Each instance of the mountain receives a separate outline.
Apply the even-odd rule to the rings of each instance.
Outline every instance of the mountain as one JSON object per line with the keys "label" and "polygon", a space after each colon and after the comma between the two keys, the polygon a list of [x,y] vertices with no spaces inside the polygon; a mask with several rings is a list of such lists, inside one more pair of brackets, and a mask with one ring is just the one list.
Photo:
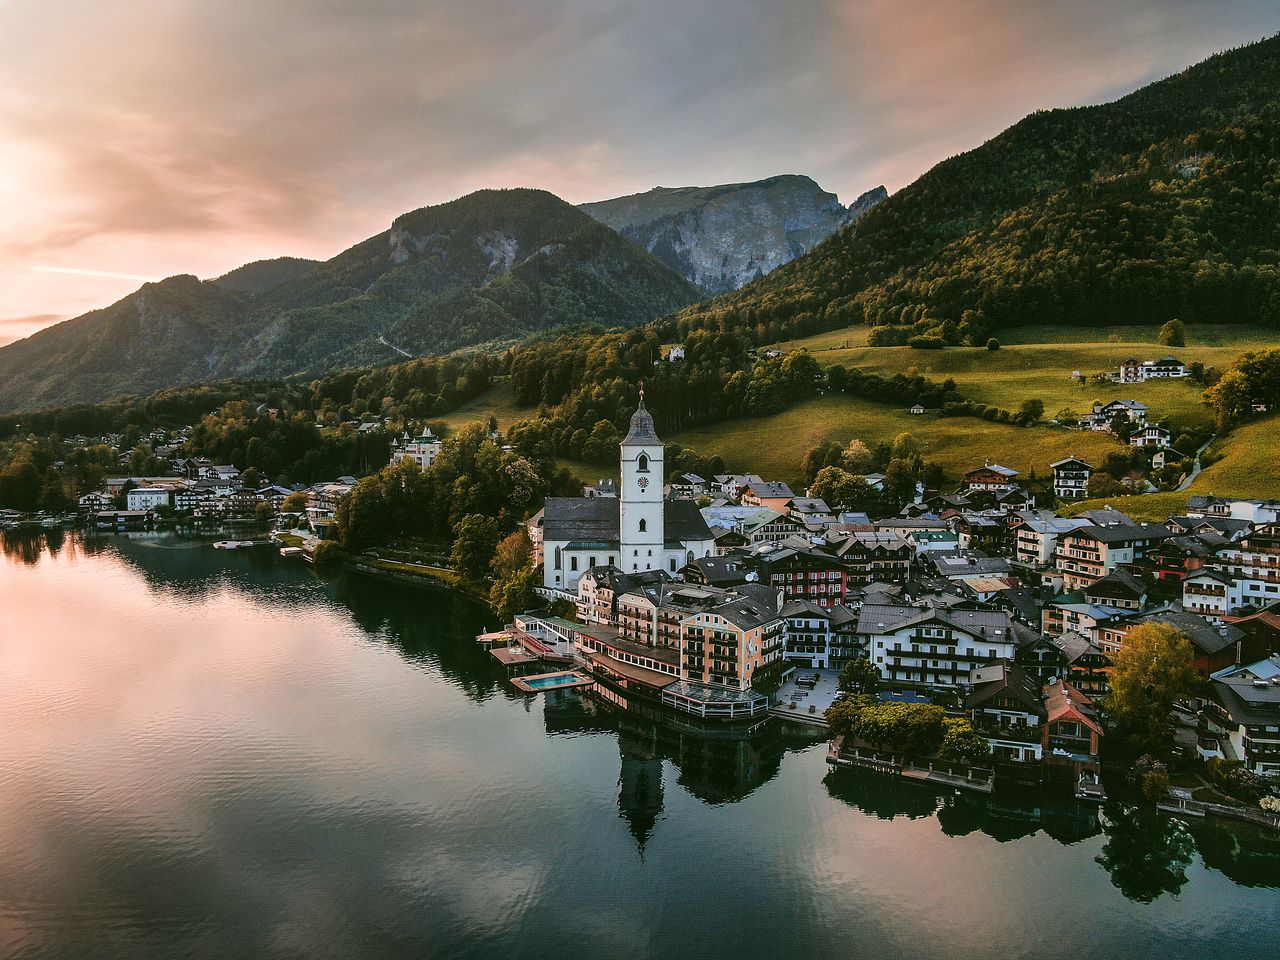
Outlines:
{"label": "mountain", "polygon": [[320,265],[320,261],[289,257],[278,258],[255,261],[235,269],[213,280],[214,284],[226,290],[253,295],[260,295],[283,283],[305,276]]}
{"label": "mountain", "polygon": [[587,322],[632,327],[696,301],[699,291],[651,255],[552,194],[536,190],[489,190],[401,215],[384,231],[322,263],[288,258],[255,262],[208,282],[186,275],[148,284],[112,306],[66,321],[0,349],[0,410],[29,410],[230,377],[280,377],[484,345],[506,344],[544,330]]}
{"label": "mountain", "polygon": [[942,162],[813,251],[741,290],[684,311],[682,324],[763,330],[766,337],[849,324],[902,325],[883,332],[880,343],[928,332],[951,342],[980,342],[991,332],[1016,323],[1086,324],[1231,321],[1280,325],[1280,192],[1275,158],[1280,155],[1280,38],[1273,38],[1217,56],[1106,105],[1036,112],[974,150]]}
{"label": "mountain", "polygon": [[656,188],[644,193],[581,205],[583,211],[641,246],[705,292],[715,294],[735,290],[803,254],[886,198],[883,185],[863,194],[848,209],[807,176],[785,175],[754,182],[705,187]]}

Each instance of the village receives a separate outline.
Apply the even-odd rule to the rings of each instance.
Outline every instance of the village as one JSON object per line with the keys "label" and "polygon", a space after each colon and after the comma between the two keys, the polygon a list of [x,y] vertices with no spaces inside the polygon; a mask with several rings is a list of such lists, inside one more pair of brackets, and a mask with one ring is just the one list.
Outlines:
{"label": "village", "polygon": [[[1186,513],[1161,524],[1139,523],[1112,506],[1064,517],[1039,503],[1080,498],[1090,465],[1072,458],[1052,464],[1051,496],[1025,488],[1016,471],[991,462],[971,468],[956,492],[922,494],[896,517],[840,512],[779,482],[753,475],[677,476],[662,484],[663,445],[642,402],[621,445],[621,481],[588,485],[580,498],[552,498],[526,525],[543,575],[540,592],[559,612],[520,614],[506,627],[477,638],[515,673],[533,674],[515,682],[531,694],[599,681],[621,694],[707,723],[754,724],[772,718],[825,728],[833,705],[854,692],[871,692],[880,703],[935,705],[968,722],[989,758],[960,763],[928,762],[833,739],[830,762],[882,768],[960,788],[990,790],[998,775],[1022,784],[1065,785],[1082,798],[1104,798],[1100,775],[1113,661],[1134,632],[1150,624],[1169,628],[1191,644],[1197,694],[1175,705],[1164,725],[1175,756],[1244,769],[1262,784],[1280,769],[1280,501],[1191,497]],[[1195,791],[1172,786],[1160,802],[1192,810]]]}
{"label": "village", "polygon": [[[992,461],[971,466],[955,489],[918,489],[898,515],[832,509],[820,495],[754,474],[672,474],[642,395],[620,448],[619,477],[583,486],[580,497],[551,497],[525,524],[545,610],[529,610],[477,639],[505,666],[516,688],[532,695],[599,684],[618,696],[706,726],[751,729],[770,720],[804,726],[831,736],[830,764],[862,766],[968,790],[991,791],[997,782],[1071,789],[1080,798],[1101,800],[1110,677],[1129,636],[1147,626],[1167,627],[1189,643],[1199,684],[1170,710],[1161,734],[1172,756],[1215,769],[1246,771],[1257,793],[1280,769],[1280,501],[1190,496],[1185,513],[1158,524],[1138,522],[1113,505],[1075,513],[1066,508],[1090,495],[1094,466],[1077,456],[1056,460],[1039,479]],[[149,528],[174,521],[197,525],[274,527],[269,539],[225,539],[218,546],[275,545],[284,555],[312,558],[358,478],[345,475],[307,486],[270,484],[252,470],[181,455],[183,429],[149,436],[166,474],[107,478],[102,489],[80,496],[78,518],[0,515],[6,528],[78,522],[104,531]],[[850,736],[837,716],[855,698],[935,711],[965,749],[899,749]],[[1149,423],[1145,404],[1121,399],[1096,404],[1075,429],[1108,431],[1157,458],[1170,453],[1170,430]],[[410,460],[426,471],[444,449],[444,439],[426,428],[391,436],[389,467]],[[1202,777],[1185,787],[1172,784],[1159,800],[1180,808],[1232,798]],[[1183,376],[1186,367],[1136,363],[1115,378]],[[354,423],[347,430],[382,431],[382,423]],[[861,479],[875,490],[886,478],[871,472]],[[76,439],[82,443],[119,441],[108,437]],[[491,425],[486,439],[503,442]]]}

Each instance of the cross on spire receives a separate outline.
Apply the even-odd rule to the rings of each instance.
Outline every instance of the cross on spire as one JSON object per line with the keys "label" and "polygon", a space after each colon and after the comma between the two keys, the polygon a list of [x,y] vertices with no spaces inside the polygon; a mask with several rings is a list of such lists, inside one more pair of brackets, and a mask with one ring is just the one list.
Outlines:
{"label": "cross on spire", "polygon": [[642,409],[644,406],[644,384],[642,379],[639,383],[639,405]]}

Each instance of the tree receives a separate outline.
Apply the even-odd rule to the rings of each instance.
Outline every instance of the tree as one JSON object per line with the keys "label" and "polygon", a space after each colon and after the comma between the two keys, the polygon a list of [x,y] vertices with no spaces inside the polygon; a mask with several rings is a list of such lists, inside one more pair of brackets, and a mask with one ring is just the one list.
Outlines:
{"label": "tree", "polygon": [[1193,647],[1185,635],[1169,624],[1150,622],[1139,625],[1129,633],[1119,651],[1112,655],[1113,669],[1105,707],[1117,726],[1135,748],[1150,751],[1159,748],[1174,703],[1191,695],[1199,687],[1200,679],[1195,667]]}
{"label": "tree", "polygon": [[1174,319],[1162,325],[1159,331],[1158,338],[1160,343],[1172,347],[1184,347],[1186,343],[1186,328],[1182,321]]}
{"label": "tree", "polygon": [[870,696],[845,693],[839,696],[825,712],[828,728],[833,737],[851,735],[858,716],[863,709],[874,705],[878,702]]}
{"label": "tree", "polygon": [[1045,407],[1043,401],[1037,398],[1031,398],[1023,401],[1020,407],[1019,417],[1024,423],[1028,424],[1035,423],[1043,417]]}
{"label": "tree", "polygon": [[475,513],[464,516],[455,528],[455,537],[450,557],[453,568],[463,577],[475,581],[481,580],[489,571],[500,533],[497,521],[490,517]]}
{"label": "tree", "polygon": [[838,467],[833,466],[820,469],[811,487],[812,496],[825,501],[829,507],[836,511],[849,510],[869,512],[878,504],[878,495],[874,488],[861,476],[856,476]]}
{"label": "tree", "polygon": [[991,752],[987,740],[976,732],[967,718],[948,718],[943,721],[944,735],[937,755],[945,760],[977,765],[989,762]]}
{"label": "tree", "polygon": [[1090,477],[1087,487],[1089,497],[1093,499],[1124,496],[1130,493],[1123,483],[1109,474],[1101,472],[1095,472]]}
{"label": "tree", "polygon": [[993,337],[987,340],[986,347],[988,351],[996,351],[1000,349],[1000,341]]}
{"label": "tree", "polygon": [[877,669],[868,658],[862,657],[853,660],[846,664],[839,675],[838,688],[843,692],[852,693],[875,694],[879,687],[880,675]]}
{"label": "tree", "polygon": [[535,568],[527,566],[502,579],[495,581],[490,590],[490,604],[503,622],[510,622],[515,615],[539,606],[539,598],[535,590],[539,582]]}
{"label": "tree", "polygon": [[256,504],[254,511],[255,520],[259,523],[264,524],[270,523],[277,514],[269,501],[263,501]]}
{"label": "tree", "polygon": [[343,551],[340,545],[336,541],[324,540],[317,544],[314,550],[312,558],[316,566],[326,566],[338,562],[343,557]]}
{"label": "tree", "polygon": [[309,495],[304,491],[298,491],[287,496],[282,503],[282,512],[289,513],[301,513],[305,512],[309,499]]}
{"label": "tree", "polygon": [[841,456],[845,469],[857,475],[863,475],[871,471],[873,456],[871,451],[863,441],[853,437],[843,449]]}
{"label": "tree", "polygon": [[498,543],[494,552],[491,568],[495,581],[502,581],[512,577],[526,568],[531,567],[532,544],[523,525]]}
{"label": "tree", "polygon": [[893,456],[897,458],[908,459],[920,454],[920,445],[914,436],[908,432],[901,432],[894,439],[892,449]]}

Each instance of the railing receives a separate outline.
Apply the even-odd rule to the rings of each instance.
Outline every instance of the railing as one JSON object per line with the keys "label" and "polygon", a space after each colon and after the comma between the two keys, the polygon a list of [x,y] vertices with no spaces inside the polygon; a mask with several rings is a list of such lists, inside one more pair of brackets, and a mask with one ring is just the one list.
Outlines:
{"label": "railing", "polygon": [[1180,812],[1195,816],[1213,815],[1246,821],[1280,830],[1280,814],[1270,813],[1257,808],[1245,807],[1232,807],[1168,795],[1157,804],[1160,810],[1173,813]]}

